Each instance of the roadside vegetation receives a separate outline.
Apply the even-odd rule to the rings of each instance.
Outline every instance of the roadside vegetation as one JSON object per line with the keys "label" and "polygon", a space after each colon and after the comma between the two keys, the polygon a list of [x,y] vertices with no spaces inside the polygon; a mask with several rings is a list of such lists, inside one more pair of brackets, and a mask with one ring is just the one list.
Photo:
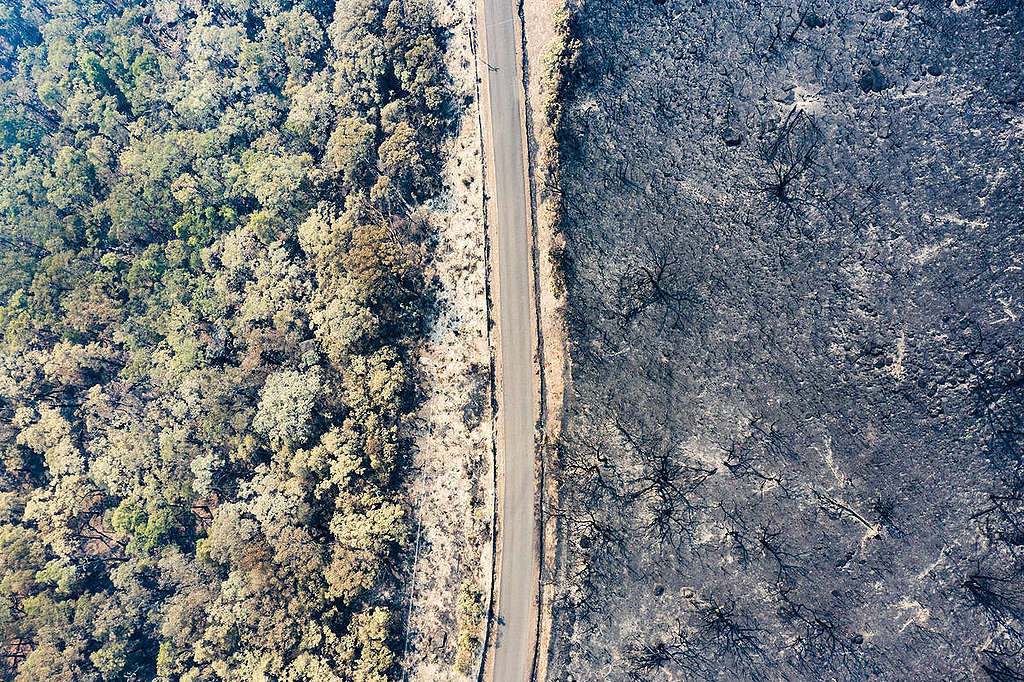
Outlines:
{"label": "roadside vegetation", "polygon": [[462,584],[457,604],[458,641],[457,639],[455,666],[457,671],[468,676],[472,671],[472,667],[478,658],[480,652],[484,613],[483,595],[479,587],[472,580],[467,580]]}
{"label": "roadside vegetation", "polygon": [[548,264],[551,269],[551,284],[555,298],[561,300],[565,298],[564,247],[564,238],[561,233],[561,218],[564,211],[562,191],[560,183],[560,160],[558,139],[565,121],[565,102],[569,86],[579,58],[581,45],[573,36],[572,27],[573,14],[567,5],[563,5],[554,14],[554,37],[541,51],[541,108],[545,123],[539,135],[537,172],[540,191],[539,221],[542,229],[552,234],[552,246],[548,251]]}
{"label": "roadside vegetation", "polygon": [[431,314],[430,287],[422,275],[430,241],[420,208],[439,191],[440,146],[447,132],[451,105],[442,57],[443,37],[427,4],[418,0],[373,0],[169,3],[18,1],[0,15],[0,677],[21,681],[178,680],[386,681],[399,655],[398,556],[408,540],[408,505],[399,492],[408,450],[407,429],[417,401],[414,355]]}

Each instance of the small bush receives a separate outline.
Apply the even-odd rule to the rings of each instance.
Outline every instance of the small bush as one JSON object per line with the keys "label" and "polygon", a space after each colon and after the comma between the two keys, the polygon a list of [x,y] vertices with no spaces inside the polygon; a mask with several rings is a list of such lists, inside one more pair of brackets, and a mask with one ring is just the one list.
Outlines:
{"label": "small bush", "polygon": [[480,648],[480,632],[483,616],[483,597],[479,588],[473,581],[465,580],[462,585],[457,607],[458,641],[457,640],[455,666],[458,672],[469,675]]}

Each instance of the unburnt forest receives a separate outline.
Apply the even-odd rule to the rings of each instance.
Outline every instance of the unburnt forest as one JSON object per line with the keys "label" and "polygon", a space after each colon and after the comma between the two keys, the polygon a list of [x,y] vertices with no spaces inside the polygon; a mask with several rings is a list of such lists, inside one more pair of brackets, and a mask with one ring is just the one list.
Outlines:
{"label": "unburnt forest", "polygon": [[573,4],[564,79],[566,98],[558,132],[565,277],[573,375],[559,447],[560,499],[549,508],[564,530],[551,669],[554,680],[1024,680],[1024,250],[1024,8],[1001,0],[801,2],[587,0]]}
{"label": "unburnt forest", "polygon": [[388,680],[401,651],[397,562],[409,539],[408,504],[400,491],[409,446],[406,427],[417,401],[414,356],[431,313],[430,287],[422,275],[431,242],[422,209],[439,191],[440,149],[450,126],[452,104],[442,56],[445,34],[420,0],[259,1],[6,0],[0,17],[0,678],[20,681],[199,680]]}

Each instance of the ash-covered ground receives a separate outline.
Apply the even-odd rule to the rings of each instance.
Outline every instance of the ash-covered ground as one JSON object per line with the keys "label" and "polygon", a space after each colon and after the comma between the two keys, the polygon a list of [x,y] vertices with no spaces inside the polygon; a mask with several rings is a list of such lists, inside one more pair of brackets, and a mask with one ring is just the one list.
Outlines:
{"label": "ash-covered ground", "polygon": [[551,676],[555,680],[1022,680],[1024,671],[1024,8],[1013,0],[884,3],[861,0],[814,2],[588,0],[576,8],[574,35],[582,43],[561,138],[573,384],[560,452],[564,557]]}

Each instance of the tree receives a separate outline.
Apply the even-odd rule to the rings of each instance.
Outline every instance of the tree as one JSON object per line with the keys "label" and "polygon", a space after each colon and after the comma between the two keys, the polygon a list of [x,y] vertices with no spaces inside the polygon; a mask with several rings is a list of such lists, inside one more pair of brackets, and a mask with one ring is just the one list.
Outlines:
{"label": "tree", "polygon": [[390,671],[397,658],[388,646],[389,636],[392,620],[391,613],[386,609],[378,607],[358,614],[353,618],[343,643],[350,661],[351,676],[354,682],[386,682]]}
{"label": "tree", "polygon": [[340,119],[327,144],[326,159],[332,173],[339,177],[343,188],[350,190],[360,186],[366,177],[369,169],[373,166],[376,137],[377,133],[375,127],[364,119],[351,117]]}
{"label": "tree", "polygon": [[328,29],[335,57],[334,68],[336,73],[335,93],[343,98],[343,111],[373,115],[383,103],[385,77],[387,62],[385,46],[379,37],[383,0],[344,0],[336,5],[333,23]]}
{"label": "tree", "polygon": [[375,185],[371,196],[386,201],[396,201],[391,193],[398,192],[397,202],[411,198],[422,200],[432,195],[436,188],[436,178],[430,175],[431,168],[428,160],[424,155],[415,131],[409,124],[403,121],[391,132],[378,149],[380,177]]}
{"label": "tree", "polygon": [[[7,3],[0,14],[0,462],[0,677],[21,680],[298,680],[383,682],[394,670],[395,565],[409,535],[401,482],[408,446],[402,433],[415,408],[411,367],[429,306],[419,243],[404,212],[427,194],[414,184],[430,183],[439,141],[421,134],[423,93],[445,82],[433,20],[419,7],[415,27],[384,29],[384,0],[344,0],[338,3],[214,2],[195,8],[117,2]],[[369,195],[382,166],[402,185],[379,201]],[[417,48],[420,31],[432,37]]]}
{"label": "tree", "polygon": [[321,377],[316,370],[304,374],[288,369],[268,376],[263,388],[253,427],[267,436],[275,447],[291,448],[305,444],[313,432],[314,409],[320,396],[320,387]]}

